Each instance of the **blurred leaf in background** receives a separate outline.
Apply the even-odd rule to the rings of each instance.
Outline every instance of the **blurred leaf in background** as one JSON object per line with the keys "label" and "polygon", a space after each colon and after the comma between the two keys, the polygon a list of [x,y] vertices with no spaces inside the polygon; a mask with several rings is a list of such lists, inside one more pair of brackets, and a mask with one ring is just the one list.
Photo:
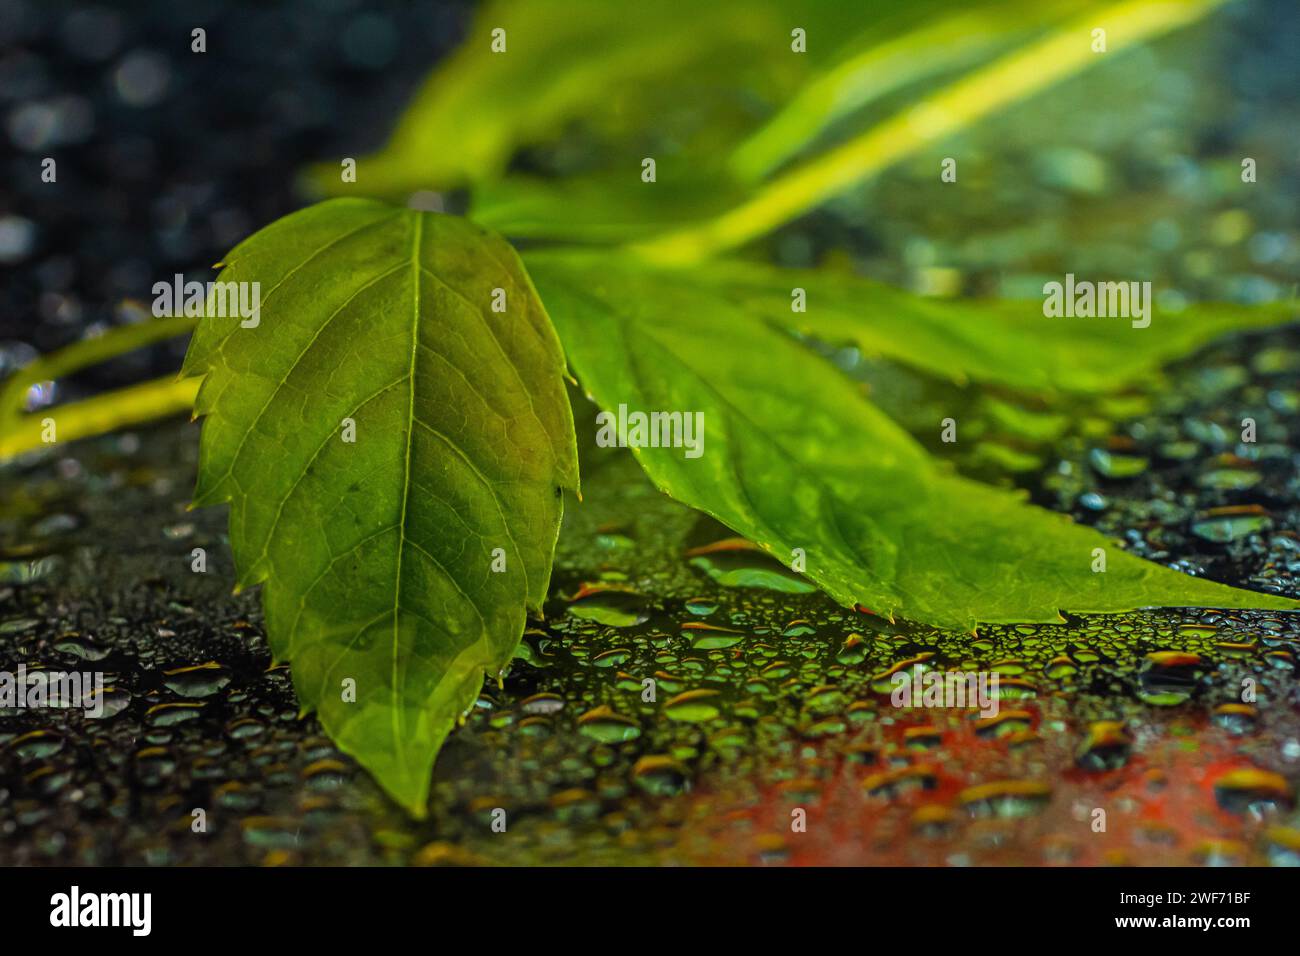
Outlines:
{"label": "blurred leaf in background", "polygon": [[[477,15],[461,50],[432,74],[381,152],[360,160],[357,184],[341,183],[336,165],[315,166],[309,178],[325,193],[401,199],[417,191],[470,187],[470,215],[512,237],[618,243],[717,219],[712,235],[655,248],[659,256],[699,255],[715,245],[733,246],[760,235],[903,156],[1099,60],[1088,48],[1090,24],[1104,22],[1113,29],[1112,52],[1192,21],[1223,1],[1135,2],[988,0],[957,4],[944,0],[850,4],[828,0],[759,0],[698,5],[678,0],[637,6],[523,0],[488,5]],[[645,158],[654,158],[659,174],[652,190],[638,176]],[[505,52],[492,52],[493,30],[505,30]]]}

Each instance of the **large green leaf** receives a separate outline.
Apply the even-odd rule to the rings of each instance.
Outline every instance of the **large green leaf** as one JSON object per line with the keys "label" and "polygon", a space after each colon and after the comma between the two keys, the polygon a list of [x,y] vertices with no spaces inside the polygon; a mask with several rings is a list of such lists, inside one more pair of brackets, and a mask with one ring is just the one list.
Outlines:
{"label": "large green leaf", "polygon": [[[316,708],[326,730],[412,812],[423,815],[433,760],[450,728],[475,700],[485,674],[499,675],[522,635],[527,607],[539,607],[546,594],[564,487],[577,488],[576,451],[559,344],[516,254],[507,243],[465,220],[359,200],[335,200],[290,215],[249,238],[231,253],[218,281],[261,283],[260,324],[243,328],[240,316],[218,317],[211,302],[190,346],[184,372],[204,376],[195,407],[204,420],[196,504],[231,503],[230,534],[240,587],[263,581],[267,631],[276,658],[289,659],[303,708]],[[496,289],[505,290],[505,312],[492,309]],[[347,678],[355,682],[355,703],[344,692]],[[353,422],[355,442],[346,441],[345,419]]]}
{"label": "large green leaf", "polygon": [[[1296,602],[1219,585],[1128,556],[1102,536],[1000,490],[947,474],[902,430],[870,404],[853,384],[793,338],[681,273],[652,269],[630,257],[589,253],[538,252],[527,257],[528,268],[561,333],[571,365],[602,408],[704,413],[703,454],[688,458],[683,448],[641,448],[634,451],[651,478],[671,496],[711,514],[787,563],[796,549],[804,549],[807,574],[839,601],[943,626],[971,626],[974,622],[1055,621],[1060,611],[1107,612],[1146,606],[1300,607]],[[1105,549],[1106,571],[1093,572],[1096,548]]]}
{"label": "large green leaf", "polygon": [[[1165,364],[1229,331],[1265,327],[1295,320],[1300,310],[1293,301],[1248,306],[1219,303],[1191,305],[1174,312],[1152,303],[1151,324],[1136,329],[1128,318],[1045,317],[1042,300],[946,300],[921,297],[873,280],[821,270],[780,269],[757,263],[719,261],[699,269],[674,271],[673,283],[705,298],[722,299],[751,316],[761,317],[836,345],[853,344],[869,354],[892,358],[944,379],[1001,384],[1023,389],[1091,393],[1111,392],[1150,379]],[[803,289],[803,311],[792,310],[792,292]]]}

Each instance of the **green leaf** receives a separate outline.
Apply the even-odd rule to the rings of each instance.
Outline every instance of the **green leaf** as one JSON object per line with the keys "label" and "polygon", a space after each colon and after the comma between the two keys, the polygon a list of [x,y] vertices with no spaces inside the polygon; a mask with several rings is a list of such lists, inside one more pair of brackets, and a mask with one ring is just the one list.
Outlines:
{"label": "green leaf", "polygon": [[[704,21],[699,6],[658,3],[652,9],[604,7],[618,22],[607,23],[601,45],[612,43],[639,54],[600,64],[584,60],[584,68],[606,70],[588,89],[599,94],[571,104],[574,124],[589,134],[547,152],[534,149],[528,160],[551,174],[480,175],[472,192],[471,217],[513,238],[543,238],[589,242],[625,242],[696,224],[744,202],[771,167],[805,147],[832,122],[890,92],[954,66],[965,65],[1077,7],[1101,4],[1070,0],[1049,15],[1025,0],[976,0],[975,9],[952,17],[950,0],[896,0],[864,6],[834,2],[748,1],[740,15],[728,4],[710,5]],[[371,172],[383,180],[391,175],[390,161],[426,169],[432,143],[419,148],[395,139]],[[414,105],[405,119],[427,132],[440,128],[447,108],[428,98]],[[514,76],[512,102],[531,102],[537,95],[538,75]],[[621,93],[623,80],[647,66],[641,57],[671,61]],[[795,25],[804,30],[810,52],[792,53],[789,33]],[[640,162],[650,156],[658,165],[656,183],[642,183]],[[573,27],[557,12],[562,25],[547,34],[556,45]],[[616,128],[606,119],[631,114],[639,120],[628,129]],[[477,116],[498,115],[486,101]],[[585,154],[579,167],[572,158],[578,151]],[[440,87],[451,95],[449,78]],[[410,174],[397,177],[410,186]],[[535,123],[535,113],[520,118]]]}
{"label": "green leaf", "polygon": [[[1218,303],[1192,305],[1170,312],[1151,302],[1151,325],[1138,329],[1126,318],[1044,317],[1042,300],[949,300],[926,298],[872,280],[820,270],[781,269],[757,263],[718,261],[696,270],[677,272],[673,281],[703,297],[723,299],[748,315],[761,317],[835,345],[852,344],[868,354],[894,359],[937,377],[959,382],[974,381],[1039,391],[1055,390],[1083,394],[1112,392],[1150,379],[1165,364],[1230,331],[1266,327],[1294,321],[1300,313],[1295,302],[1276,302],[1248,306]],[[792,291],[804,290],[806,312],[792,310]]]}
{"label": "green leaf", "polygon": [[[546,594],[562,506],[561,489],[577,486],[576,448],[558,341],[517,255],[505,241],[462,219],[359,200],[336,200],[305,209],[268,226],[233,250],[218,281],[261,283],[261,319],[254,329],[215,315],[212,300],[186,355],[185,374],[204,376],[194,413],[204,416],[196,505],[231,501],[230,536],[240,587],[265,581],[263,596],[269,640],[277,659],[289,659],[303,709],[315,708],[327,732],[413,814],[424,815],[432,763],[448,731],[477,697],[484,675],[500,674],[525,628],[526,607],[538,608]],[[504,289],[506,312],[492,311],[494,289]],[[355,680],[355,703],[344,699],[344,679]],[[354,442],[346,441],[345,418],[355,424]],[[505,571],[494,573],[493,560],[504,554]]]}
{"label": "green leaf", "polygon": [[[795,549],[804,549],[808,575],[838,601],[941,626],[968,627],[977,622],[1057,621],[1060,611],[1113,612],[1148,606],[1298,608],[1297,602],[1203,581],[1130,556],[1098,533],[1024,503],[1021,497],[945,473],[905,432],[871,405],[851,382],[796,340],[681,273],[651,268],[628,256],[538,251],[526,263],[559,329],[572,367],[601,408],[704,413],[705,437],[701,456],[689,459],[682,448],[641,448],[634,451],[649,476],[668,494],[714,516],[788,564]],[[1094,573],[1095,548],[1105,548],[1106,572]]]}

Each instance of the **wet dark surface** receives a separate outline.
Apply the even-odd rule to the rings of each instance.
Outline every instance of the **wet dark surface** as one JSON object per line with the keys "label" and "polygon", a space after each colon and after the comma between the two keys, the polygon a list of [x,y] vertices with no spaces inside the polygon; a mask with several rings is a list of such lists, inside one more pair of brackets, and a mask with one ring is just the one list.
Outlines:
{"label": "wet dark surface", "polygon": [[[1060,625],[980,627],[977,637],[889,622],[840,608],[755,552],[698,552],[727,533],[652,490],[628,457],[587,460],[586,501],[570,502],[546,622],[536,621],[502,687],[486,687],[477,707],[439,756],[429,821],[411,822],[297,710],[287,668],[271,666],[256,591],[232,597],[223,508],[187,512],[198,428],[181,422],[84,444],[6,474],[0,595],[0,657],[5,665],[105,671],[106,715],[94,721],[75,711],[10,711],[0,722],[0,860],[7,862],[351,862],[1300,863],[1300,831],[1294,801],[1300,769],[1296,615],[1169,610],[1072,620]],[[1122,426],[1109,444],[1149,463],[1129,479],[1100,475],[1091,443],[1062,458],[1041,497],[1053,496],[1136,551],[1194,573],[1292,595],[1300,592],[1300,500],[1294,446],[1300,423],[1300,335],[1285,330],[1217,345],[1179,370],[1158,411]],[[1002,675],[1001,713],[988,721],[969,711],[898,710],[890,705],[890,670],[919,662],[930,668],[991,669]],[[1206,539],[1197,517],[1225,505],[1255,505],[1267,520],[1231,523]],[[1258,419],[1260,442],[1241,444],[1233,425],[1243,413]],[[792,810],[807,811],[807,832],[791,832]],[[193,572],[193,548],[206,549],[207,572]],[[1222,478],[1224,469],[1259,477],[1254,483]],[[1093,832],[1094,810],[1106,811],[1107,831]],[[656,701],[643,700],[644,678],[656,680]],[[506,832],[491,829],[496,809],[506,811]],[[1258,698],[1242,703],[1247,678]]]}
{"label": "wet dark surface", "polygon": [[[257,592],[234,595],[223,507],[190,512],[198,427],[178,422],[65,448],[0,472],[0,668],[86,669],[106,674],[103,718],[70,711],[9,711],[0,716],[0,863],[722,862],[1300,864],[1300,696],[1296,615],[1164,611],[954,634],[889,622],[840,608],[752,553],[697,551],[728,533],[653,491],[628,459],[584,461],[584,503],[570,502],[546,622],[536,621],[502,687],[490,687],[438,759],[429,820],[411,822],[298,711],[288,668],[270,664]],[[0,370],[132,314],[118,305],[176,271],[200,273],[249,231],[298,206],[293,177],[305,160],[372,149],[427,66],[459,36],[456,6],[394,3],[144,4],[99,7],[0,0],[0,102],[8,145],[0,210]],[[926,189],[938,157],[922,157],[772,243],[782,262],[814,262],[842,243],[862,271],[923,292],[1028,296],[1063,271],[1156,278],[1164,309],[1192,299],[1259,301],[1286,296],[1300,273],[1296,185],[1300,168],[1295,4],[1249,3],[1181,39],[1120,61],[1095,85],[1066,83],[1047,105],[996,118],[958,141],[966,186],[948,206]],[[929,440],[940,412],[958,408],[981,437],[948,450],[963,471],[1029,488],[1036,500],[1098,527],[1144,557],[1241,586],[1300,596],[1300,334],[1282,330],[1227,340],[1180,366],[1169,386],[1080,406],[1059,430],[1022,416],[1021,397],[943,387],[839,351],[840,366],[875,383],[874,398]],[[889,670],[913,663],[1002,673],[1002,714],[985,724],[962,712],[900,712],[889,706]],[[175,368],[180,343],[114,363],[73,384],[73,392]],[[1247,149],[1268,177],[1243,190],[1236,171]],[[1071,121],[1107,99],[1136,105],[1095,122]],[[58,187],[39,184],[42,156],[59,159]],[[190,29],[207,25],[209,54],[189,54]],[[1258,441],[1240,442],[1243,417],[1256,420]],[[807,811],[807,832],[790,829],[797,809]],[[195,547],[205,549],[206,572],[192,571]],[[642,700],[644,679],[656,680],[657,700]]]}

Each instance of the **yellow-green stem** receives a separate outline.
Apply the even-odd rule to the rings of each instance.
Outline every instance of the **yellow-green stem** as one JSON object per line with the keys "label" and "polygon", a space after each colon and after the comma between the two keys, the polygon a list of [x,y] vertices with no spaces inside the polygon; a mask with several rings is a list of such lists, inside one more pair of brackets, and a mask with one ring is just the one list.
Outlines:
{"label": "yellow-green stem", "polygon": [[86,399],[57,406],[19,417],[8,424],[0,438],[0,461],[4,461],[26,452],[145,423],[160,418],[191,410],[200,382],[198,378],[177,379],[173,374]]}
{"label": "yellow-green stem", "polygon": [[198,319],[191,317],[170,317],[116,328],[103,335],[85,339],[37,359],[0,383],[0,462],[51,443],[62,443],[141,423],[191,408],[197,388],[197,380],[178,381],[172,375],[86,399],[24,414],[23,401],[28,390],[37,383],[61,379],[81,369],[105,361],[144,346],[193,331]]}
{"label": "yellow-green stem", "polygon": [[31,386],[41,382],[57,380],[78,371],[150,344],[191,332],[198,321],[192,317],[168,317],[145,322],[117,327],[102,335],[83,339],[35,360],[0,383],[0,420],[20,410],[23,397]]}

